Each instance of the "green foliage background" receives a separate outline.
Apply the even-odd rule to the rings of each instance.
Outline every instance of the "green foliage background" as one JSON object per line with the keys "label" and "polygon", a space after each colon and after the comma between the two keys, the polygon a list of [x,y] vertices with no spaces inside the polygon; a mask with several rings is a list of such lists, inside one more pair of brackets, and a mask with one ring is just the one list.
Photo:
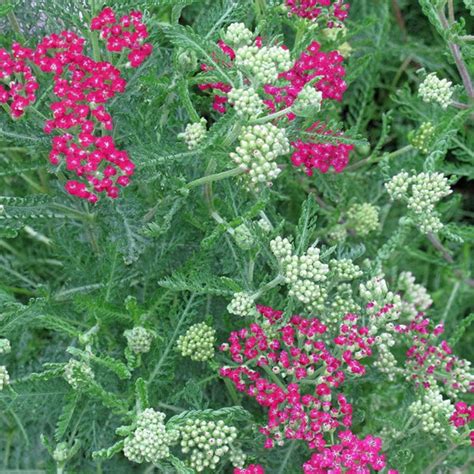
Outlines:
{"label": "green foliage background", "polygon": [[[353,203],[368,202],[381,207],[381,230],[365,239],[351,234],[337,252],[351,255],[359,262],[371,257],[393,281],[401,271],[411,271],[435,299],[429,314],[435,321],[444,321],[459,356],[473,359],[472,273],[473,155],[472,111],[443,111],[416,98],[420,67],[461,84],[445,41],[472,31],[471,2],[455,2],[457,25],[440,35],[434,0],[359,0],[352,2],[347,39],[354,50],[346,65],[350,85],[341,105],[328,106],[327,117],[342,127],[357,146],[347,170],[340,174],[316,174],[310,179],[289,164],[273,187],[258,194],[246,193],[234,178],[215,183],[205,194],[202,187],[185,188],[186,182],[228,168],[228,136],[237,119],[232,113],[220,118],[209,110],[209,99],[196,89],[196,71],[182,66],[179,51],[211,54],[220,30],[231,22],[242,21],[267,37],[279,36],[291,46],[296,36],[289,19],[272,8],[276,0],[128,0],[106,2],[123,13],[130,8],[143,10],[155,48],[152,57],[139,70],[129,73],[127,92],[111,102],[115,138],[137,163],[137,174],[120,199],[91,206],[67,195],[62,188],[66,176],[48,166],[49,138],[42,133],[42,119],[34,114],[14,123],[5,113],[0,118],[0,202],[6,211],[0,215],[0,335],[11,339],[13,352],[3,359],[15,384],[0,393],[0,471],[36,469],[54,470],[54,463],[40,439],[40,433],[52,442],[82,440],[79,450],[68,466],[68,472],[151,472],[146,466],[132,465],[121,455],[106,461],[92,460],[91,453],[116,443],[115,429],[123,422],[121,406],[133,404],[137,376],[146,380],[151,404],[171,416],[184,410],[202,410],[243,405],[257,423],[263,416],[252,402],[240,398],[218,378],[216,368],[184,359],[175,351],[175,341],[191,324],[206,320],[218,330],[218,341],[224,341],[237,322],[225,309],[234,291],[255,290],[270,280],[275,264],[268,249],[269,237],[254,224],[263,208],[281,235],[307,236],[303,247],[316,239],[328,246],[327,234]],[[404,206],[390,202],[382,184],[401,170],[440,171],[451,176],[456,193],[441,205],[444,227],[437,246],[413,227],[403,224]],[[91,5],[80,0],[37,0],[33,9],[30,1],[19,0],[0,3],[0,46],[9,48],[15,38],[33,46],[43,34],[68,28],[85,31],[82,19],[90,15]],[[399,416],[414,397],[407,385],[381,390],[376,376],[351,387],[357,410],[356,428],[362,432],[376,432],[385,426],[402,426]],[[101,394],[76,393],[59,375],[61,364],[70,358],[66,348],[79,346],[77,338],[95,326],[94,353],[113,362],[94,364],[99,383],[115,396],[107,407]],[[444,456],[451,447],[416,431],[388,449],[390,463],[404,473],[422,472],[436,456]],[[159,336],[138,372],[117,377],[125,343],[123,332],[139,320]],[[270,472],[290,472],[310,456],[304,449],[293,449],[289,466],[286,448],[269,455],[262,450],[259,434],[241,424],[247,448],[256,459],[265,459]],[[176,137],[196,112],[212,125],[204,145],[190,152]],[[408,133],[427,120],[436,125],[436,138],[426,157],[412,149],[397,155],[389,154],[408,145]],[[442,472],[470,469],[466,449],[448,454]],[[256,243],[249,249],[239,248],[231,232],[244,222],[251,229]],[[474,74],[474,43],[464,42],[461,51]],[[261,304],[285,307],[285,296],[275,292]],[[311,207],[312,226],[300,221],[303,203]],[[210,213],[215,209],[226,222],[217,225]],[[38,109],[47,114],[46,100],[40,100]],[[12,30],[12,13],[21,27]],[[309,39],[318,32],[302,31]]]}

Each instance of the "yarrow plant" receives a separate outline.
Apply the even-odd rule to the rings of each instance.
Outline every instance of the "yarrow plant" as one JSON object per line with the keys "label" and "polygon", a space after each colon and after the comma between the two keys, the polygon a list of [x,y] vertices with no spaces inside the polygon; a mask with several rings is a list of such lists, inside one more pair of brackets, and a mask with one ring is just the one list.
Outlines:
{"label": "yarrow plant", "polygon": [[104,472],[276,474],[467,472],[474,444],[474,374],[472,370],[473,235],[471,198],[474,98],[472,37],[468,29],[473,11],[466,1],[383,2],[332,0],[71,1],[39,0],[1,3],[0,10],[0,472]]}

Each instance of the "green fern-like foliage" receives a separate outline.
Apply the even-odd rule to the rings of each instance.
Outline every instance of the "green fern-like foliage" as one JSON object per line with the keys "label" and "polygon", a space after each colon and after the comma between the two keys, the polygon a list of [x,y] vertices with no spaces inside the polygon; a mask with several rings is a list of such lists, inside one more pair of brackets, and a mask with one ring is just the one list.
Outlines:
{"label": "green fern-like foliage", "polygon": [[[339,300],[363,311],[363,303],[357,299],[360,284],[383,274],[394,293],[404,294],[397,284],[400,273],[411,272],[434,300],[425,313],[435,324],[444,323],[446,339],[461,359],[473,359],[473,194],[474,163],[473,100],[459,71],[459,54],[468,77],[473,75],[474,48],[471,35],[474,11],[470,1],[353,1],[344,29],[334,37],[323,22],[313,22],[291,15],[280,0],[168,0],[78,1],[38,0],[33,3],[22,0],[0,4],[0,46],[9,50],[16,40],[33,49],[45,35],[68,29],[85,36],[88,54],[95,34],[86,25],[105,5],[124,15],[133,9],[142,11],[154,52],[138,69],[122,69],[128,88],[106,105],[114,120],[113,138],[137,165],[131,184],[115,200],[103,198],[96,205],[69,195],[64,189],[69,170],[49,165],[50,138],[43,132],[44,117],[51,115],[52,78],[35,70],[45,85],[34,107],[17,120],[0,111],[0,337],[10,340],[12,352],[0,355],[0,366],[6,366],[11,382],[0,391],[0,472],[140,473],[194,473],[179,444],[172,445],[170,456],[153,464],[133,463],[124,454],[124,446],[137,428],[137,416],[148,408],[165,413],[167,430],[178,430],[189,420],[223,421],[239,431],[237,447],[246,455],[246,464],[263,464],[269,474],[297,474],[312,454],[304,442],[291,441],[270,451],[263,448],[265,437],[258,428],[266,423],[266,411],[219,374],[219,368],[232,364],[228,353],[218,349],[235,332],[253,321],[230,313],[229,304],[240,292],[255,297],[255,303],[283,310],[285,322],[291,314],[329,318]],[[353,49],[344,61],[348,88],[341,102],[325,101],[320,113],[290,121],[282,117],[290,141],[311,138],[321,143],[352,145],[349,164],[343,172],[305,174],[291,163],[290,153],[278,159],[280,174],[271,187],[248,190],[243,175],[228,156],[236,147],[244,123],[230,106],[224,115],[212,109],[212,92],[198,88],[198,84],[222,82],[237,87],[250,82],[217,44],[227,25],[242,22],[266,44],[287,44],[294,61],[314,39],[324,51]],[[467,439],[441,438],[427,433],[409,417],[409,407],[420,396],[414,384],[401,380],[391,383],[371,360],[365,378],[350,378],[345,389],[354,408],[353,431],[360,436],[371,434],[382,437],[388,464],[403,473],[434,472],[469,472],[470,457]],[[318,315],[288,293],[282,265],[271,250],[271,241],[278,236],[290,238],[294,254],[301,258],[310,247],[320,248],[321,262],[350,259],[361,270],[360,280],[328,283],[328,299]],[[390,199],[385,184],[400,173],[444,173],[454,193],[435,205],[444,226],[437,232],[422,233],[404,203]],[[195,324],[204,322],[216,330],[215,356],[205,363],[181,356],[176,341]],[[421,100],[416,91],[427,73],[434,72],[454,83],[454,102],[446,110]],[[191,150],[177,136],[202,117],[206,119],[207,135]],[[409,137],[428,121],[436,130],[425,153],[414,147]],[[138,326],[153,336],[149,351],[135,351],[125,334]],[[355,223],[349,210],[363,203],[377,210],[377,223],[368,233],[365,214]],[[231,474],[234,468],[228,455],[214,472]],[[91,370],[75,371],[72,384],[66,369],[74,363]],[[307,131],[317,120],[333,133]],[[447,28],[439,13],[454,4]],[[408,347],[399,347],[395,356],[400,363]],[[66,458],[58,458],[57,446],[65,446]],[[462,394],[462,399],[472,404],[472,395]]]}

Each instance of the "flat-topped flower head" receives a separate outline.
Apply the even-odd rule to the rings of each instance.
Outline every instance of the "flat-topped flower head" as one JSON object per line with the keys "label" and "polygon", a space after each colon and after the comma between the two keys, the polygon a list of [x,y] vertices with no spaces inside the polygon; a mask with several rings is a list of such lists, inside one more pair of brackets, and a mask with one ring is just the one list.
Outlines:
{"label": "flat-topped flower head", "polygon": [[74,359],[70,359],[64,368],[64,377],[67,382],[75,389],[80,389],[89,380],[93,380],[95,376],[93,371],[89,365],[85,362]]}
{"label": "flat-topped flower head", "polygon": [[182,453],[190,455],[185,461],[190,467],[198,472],[202,472],[206,469],[215,470],[221,459],[231,453],[233,445],[237,438],[237,430],[234,426],[230,426],[221,420],[215,421],[196,418],[197,419],[188,419],[179,429],[181,437],[180,445]]}
{"label": "flat-topped flower head", "polygon": [[207,120],[202,117],[198,122],[192,123],[187,124],[184,132],[178,134],[177,136],[185,142],[189,150],[195,149],[202,143],[206,136],[207,132],[206,123],[207,125]]}
{"label": "flat-topped flower head", "polygon": [[206,361],[211,359],[214,355],[215,334],[216,332],[213,328],[202,322],[203,323],[198,323],[190,327],[185,334],[180,336],[177,341],[177,348],[183,357],[189,357],[195,361]]}
{"label": "flat-topped flower head", "polygon": [[276,162],[277,157],[289,153],[289,143],[284,130],[270,123],[259,125],[251,125],[243,127],[239,139],[239,144],[234,152],[230,153],[230,157],[238,167],[245,171],[244,178],[249,187],[255,188],[259,185],[271,185],[274,179],[280,174],[280,170]]}
{"label": "flat-topped flower head", "polygon": [[150,351],[151,345],[155,337],[154,333],[141,326],[137,326],[132,329],[124,331],[124,336],[126,337],[127,341],[128,348],[133,352],[137,354],[142,353],[146,353]]}
{"label": "flat-topped flower head", "polygon": [[254,33],[247,28],[244,23],[231,23],[227,28],[225,32],[222,36],[223,40],[233,48],[239,48],[243,46],[247,46],[251,44],[254,38]]}
{"label": "flat-topped flower head", "polygon": [[431,103],[437,103],[444,109],[446,109],[450,103],[453,93],[452,82],[445,79],[439,79],[435,73],[430,73],[419,86],[418,93],[424,102]]}
{"label": "flat-topped flower head", "polygon": [[136,428],[132,434],[125,439],[123,450],[124,456],[131,461],[138,463],[157,463],[159,460],[168,458],[171,453],[169,447],[176,443],[178,436],[178,432],[174,430],[167,430],[164,420],[166,416],[164,413],[149,408],[138,414],[136,422]]}

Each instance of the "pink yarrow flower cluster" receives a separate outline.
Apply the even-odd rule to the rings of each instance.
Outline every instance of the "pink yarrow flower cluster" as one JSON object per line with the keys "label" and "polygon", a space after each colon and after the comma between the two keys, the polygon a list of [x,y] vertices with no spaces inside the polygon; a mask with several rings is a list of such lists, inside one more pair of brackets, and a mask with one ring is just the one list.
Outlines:
{"label": "pink yarrow flower cluster", "polygon": [[[282,323],[282,312],[258,304],[257,309],[266,321],[262,325],[253,322],[249,327],[231,333],[228,344],[222,344],[221,350],[228,351],[236,366],[221,368],[220,374],[233,382],[238,391],[244,392],[268,410],[268,421],[259,431],[266,436],[265,447],[270,448],[283,444],[285,439],[298,439],[306,442],[309,448],[316,451],[303,468],[306,473],[370,472],[370,468],[378,472],[386,467],[385,456],[380,453],[382,441],[370,435],[361,441],[351,431],[353,407],[339,390],[348,376],[362,376],[366,369],[359,361],[362,357],[370,356],[375,339],[369,335],[368,328],[357,324],[359,317],[354,314],[347,314],[339,328],[339,333],[332,340],[333,348],[328,341],[327,327],[316,318],[291,317],[288,323]],[[337,431],[341,443],[333,445],[326,439],[326,435]]]}
{"label": "pink yarrow flower cluster", "polygon": [[221,350],[228,351],[236,366],[221,368],[220,375],[232,381],[238,390],[247,394],[268,410],[268,419],[266,424],[259,429],[266,436],[265,447],[270,448],[283,444],[285,439],[298,439],[306,442],[310,449],[323,450],[327,444],[325,433],[340,429],[347,430],[352,424],[352,407],[344,394],[339,391],[347,376],[362,376],[366,368],[358,361],[363,357],[371,355],[371,346],[375,339],[369,336],[367,327],[357,325],[358,316],[348,314],[337,335],[333,340],[334,348],[330,348],[327,342],[327,327],[316,318],[303,318],[299,316],[292,316],[287,324],[281,324],[282,312],[263,306],[257,306],[258,311],[266,320],[265,324],[252,323],[249,327],[231,333],[228,344],[221,345]]}
{"label": "pink yarrow flower cluster", "polygon": [[252,464],[244,468],[235,468],[233,474],[265,474],[265,470],[264,469],[261,465],[256,464]]}
{"label": "pink yarrow flower cluster", "polygon": [[468,372],[466,361],[456,356],[447,341],[442,340],[438,343],[436,339],[445,331],[442,323],[430,329],[431,321],[420,312],[408,325],[395,325],[394,330],[405,337],[409,343],[409,347],[406,353],[405,367],[416,387],[429,389],[433,382],[441,384],[451,394],[468,391],[474,392],[474,382],[470,382],[468,387],[466,387]]}
{"label": "pink yarrow flower cluster", "polygon": [[[360,439],[350,431],[346,430],[339,433],[338,436],[340,443],[321,449],[318,453],[313,453],[311,458],[303,466],[303,470],[305,474],[340,474],[344,473],[353,474],[370,474],[371,470],[380,471],[386,467],[386,462],[385,455],[380,453],[382,446],[382,439],[369,435],[363,439]],[[387,474],[396,474],[397,471],[390,469]]]}
{"label": "pink yarrow flower cluster", "polygon": [[120,53],[125,49],[129,49],[128,59],[131,67],[135,68],[141,65],[146,58],[152,53],[152,44],[143,42],[148,36],[147,26],[142,22],[142,13],[137,11],[133,11],[117,20],[115,13],[110,7],[105,7],[99,15],[92,19],[91,26],[91,30],[96,30],[100,31],[100,37],[106,41],[107,50],[111,52]]}
{"label": "pink yarrow flower cluster", "polygon": [[[291,156],[291,160],[294,166],[298,167],[303,165],[308,176],[313,176],[313,169],[317,169],[324,173],[328,172],[332,166],[337,174],[342,172],[346,167],[349,162],[349,156],[354,147],[353,145],[342,143],[320,143],[316,141],[304,141],[300,139],[290,144],[295,149]],[[308,134],[314,133],[319,135],[336,136],[339,135],[330,130],[326,130],[324,124],[317,122],[307,129]]]}
{"label": "pink yarrow flower cluster", "polygon": [[[450,418],[450,422],[458,429],[471,423],[474,419],[474,405],[469,405],[464,402],[457,402],[455,405],[455,410]],[[474,430],[471,430],[469,434],[470,436],[471,446],[474,447]]]}
{"label": "pink yarrow flower cluster", "polygon": [[16,119],[22,116],[28,106],[36,101],[36,90],[40,87],[30,68],[25,61],[23,48],[19,45],[15,43],[13,46],[13,56],[8,53],[4,48],[0,49],[0,104],[9,104],[11,116]]}
{"label": "pink yarrow flower cluster", "polygon": [[[108,61],[97,61],[84,54],[85,39],[70,31],[64,31],[59,34],[53,34],[44,38],[34,50],[14,44],[12,49],[17,61],[29,61],[35,65],[43,72],[53,74],[53,91],[59,100],[49,105],[54,117],[45,121],[44,130],[48,135],[56,131],[59,135],[52,137],[52,147],[49,158],[51,164],[57,166],[64,162],[67,171],[75,173],[78,179],[68,180],[65,186],[66,191],[70,194],[94,203],[98,200],[98,193],[104,193],[112,199],[119,197],[119,188],[128,185],[136,167],[125,151],[118,149],[112,136],[103,132],[113,130],[112,117],[104,105],[117,94],[125,92],[126,82],[119,70]],[[114,24],[115,17],[111,8],[106,8],[96,17],[92,19],[93,29],[101,29],[108,42],[109,51],[120,52],[125,48],[130,49],[130,65],[137,68],[151,52],[153,46],[140,44],[148,34],[145,26],[140,22],[141,15],[138,11],[121,18],[119,26]],[[120,40],[120,47],[110,47],[112,37]],[[133,26],[134,32],[123,30]],[[16,115],[12,105],[12,116]],[[35,99],[32,94],[30,104]],[[20,108],[24,111],[25,105]]]}
{"label": "pink yarrow flower cluster", "polygon": [[291,14],[314,21],[324,14],[328,17],[328,27],[332,27],[335,26],[335,20],[342,22],[347,18],[350,5],[341,0],[286,0],[286,5],[289,9]]}

